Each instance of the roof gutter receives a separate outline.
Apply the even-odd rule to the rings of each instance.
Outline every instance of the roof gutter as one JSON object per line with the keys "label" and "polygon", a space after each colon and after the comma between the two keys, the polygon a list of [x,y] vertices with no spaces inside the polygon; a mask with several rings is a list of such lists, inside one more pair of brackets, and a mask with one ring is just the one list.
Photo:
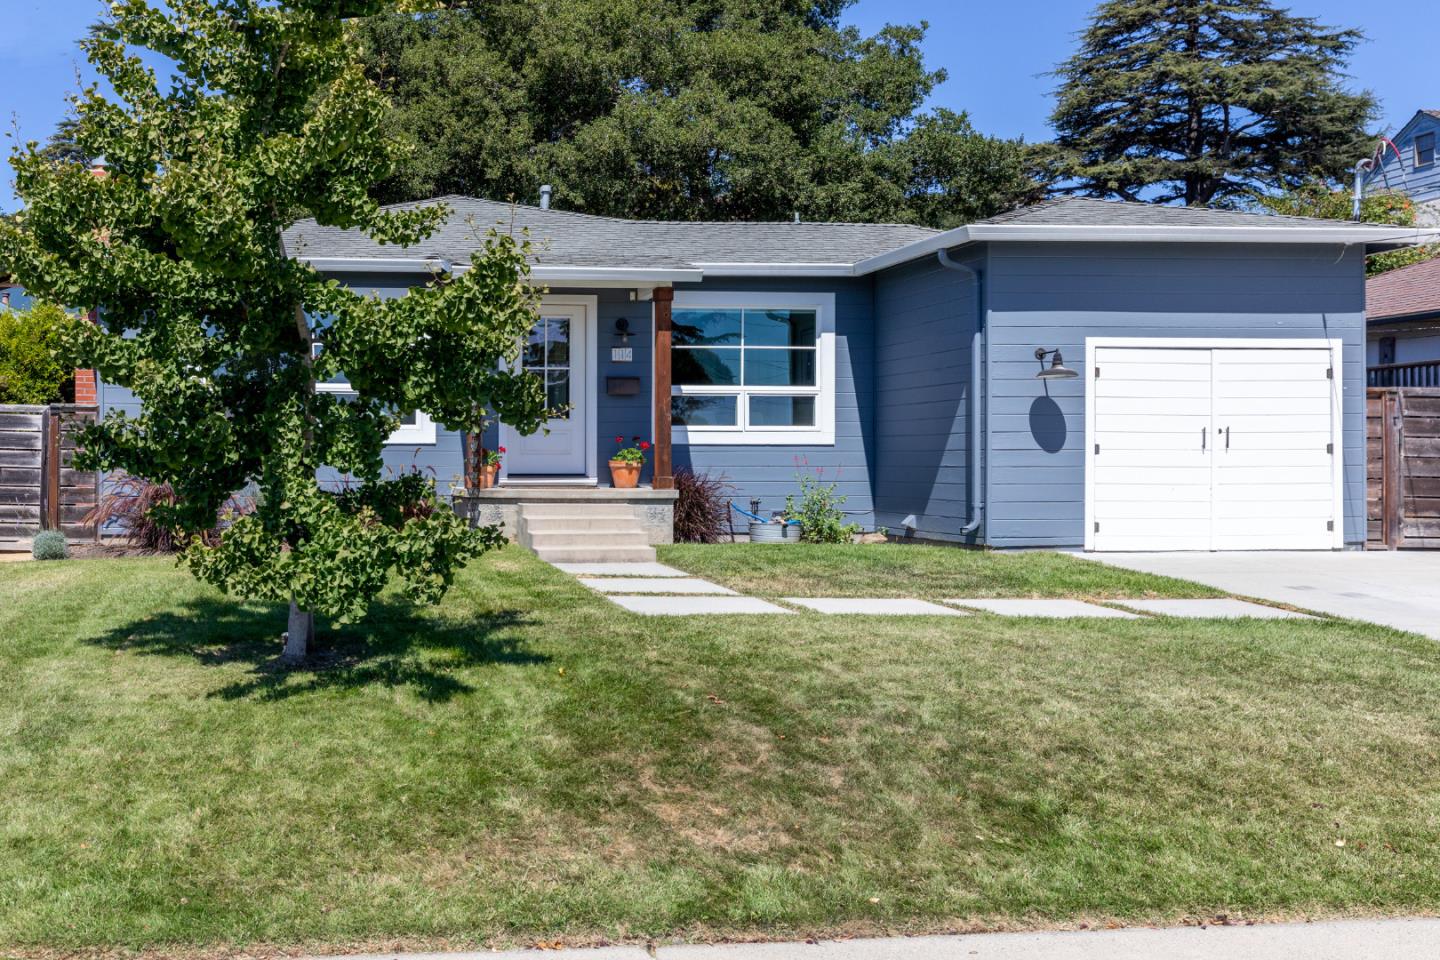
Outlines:
{"label": "roof gutter", "polygon": [[385,273],[416,274],[447,273],[452,271],[452,263],[441,258],[355,258],[309,257],[296,257],[299,262],[306,263],[315,269],[327,273]]}
{"label": "roof gutter", "polygon": [[1440,242],[1440,231],[1430,229],[1361,225],[1338,221],[1334,225],[1300,226],[1177,226],[1173,227],[1139,226],[974,224],[938,234],[854,264],[854,276],[862,276],[946,250],[977,242],[1174,243],[1242,243],[1288,245],[1363,245],[1373,251]]}

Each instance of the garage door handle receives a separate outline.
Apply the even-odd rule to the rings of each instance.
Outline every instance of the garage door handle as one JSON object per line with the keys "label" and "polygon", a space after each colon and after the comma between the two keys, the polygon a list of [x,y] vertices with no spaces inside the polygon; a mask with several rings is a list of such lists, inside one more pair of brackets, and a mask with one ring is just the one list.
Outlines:
{"label": "garage door handle", "polygon": [[1227,452],[1230,447],[1230,429],[1228,426],[1225,430],[1225,448]]}
{"label": "garage door handle", "polygon": [[1208,428],[1202,427],[1202,452],[1206,450],[1207,446],[1207,432]]}

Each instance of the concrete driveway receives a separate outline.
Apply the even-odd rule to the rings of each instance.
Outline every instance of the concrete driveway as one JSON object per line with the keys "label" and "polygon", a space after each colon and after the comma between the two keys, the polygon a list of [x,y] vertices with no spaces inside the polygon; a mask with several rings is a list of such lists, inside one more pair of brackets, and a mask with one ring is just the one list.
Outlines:
{"label": "concrete driveway", "polygon": [[1349,551],[1341,552],[1291,552],[1084,554],[1085,558],[1134,570],[1194,581],[1238,595],[1274,601],[1342,617],[1382,624],[1440,640],[1440,551]]}

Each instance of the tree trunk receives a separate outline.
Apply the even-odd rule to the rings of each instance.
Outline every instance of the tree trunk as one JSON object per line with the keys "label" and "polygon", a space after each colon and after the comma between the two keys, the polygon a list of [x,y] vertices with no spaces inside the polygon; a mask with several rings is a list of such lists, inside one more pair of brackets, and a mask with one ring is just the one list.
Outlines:
{"label": "tree trunk", "polygon": [[314,620],[313,613],[300,610],[293,600],[290,605],[288,626],[282,658],[286,663],[299,663],[305,661],[314,633]]}

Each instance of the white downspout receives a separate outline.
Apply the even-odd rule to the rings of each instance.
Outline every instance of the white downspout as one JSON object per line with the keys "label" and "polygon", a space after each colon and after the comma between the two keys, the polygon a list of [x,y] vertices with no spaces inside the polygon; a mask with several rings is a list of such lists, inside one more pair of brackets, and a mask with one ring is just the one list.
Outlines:
{"label": "white downspout", "polygon": [[985,501],[981,487],[982,479],[981,466],[983,436],[981,419],[983,415],[983,369],[982,356],[985,346],[984,288],[982,272],[951,258],[947,250],[942,249],[937,252],[939,263],[945,268],[966,274],[974,281],[976,330],[972,336],[971,357],[971,377],[968,412],[970,439],[968,457],[972,506],[972,515],[960,532],[965,535],[976,534],[982,525],[985,511]]}

